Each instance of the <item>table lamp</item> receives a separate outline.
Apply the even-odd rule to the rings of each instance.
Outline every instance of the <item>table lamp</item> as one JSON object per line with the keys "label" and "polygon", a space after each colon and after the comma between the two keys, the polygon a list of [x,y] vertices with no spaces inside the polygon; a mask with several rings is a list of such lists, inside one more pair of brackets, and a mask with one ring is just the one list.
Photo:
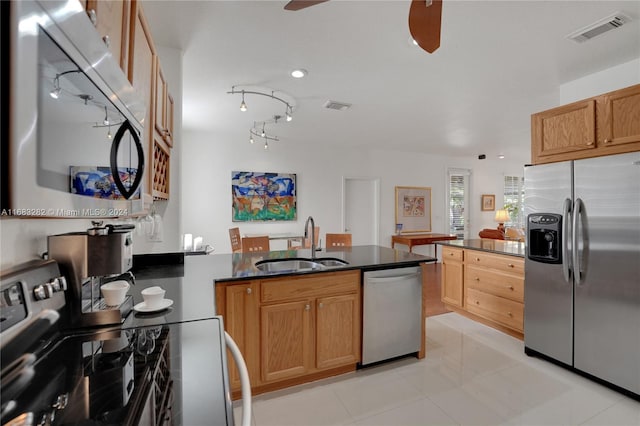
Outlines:
{"label": "table lamp", "polygon": [[494,219],[498,224],[498,230],[504,233],[505,229],[504,224],[505,222],[510,221],[510,217],[508,211],[503,209],[499,209],[501,210],[497,210]]}

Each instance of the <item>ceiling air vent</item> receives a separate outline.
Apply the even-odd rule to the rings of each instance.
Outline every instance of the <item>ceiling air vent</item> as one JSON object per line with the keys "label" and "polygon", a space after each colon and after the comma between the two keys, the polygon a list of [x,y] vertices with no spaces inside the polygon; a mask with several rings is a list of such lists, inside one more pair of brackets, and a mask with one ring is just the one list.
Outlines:
{"label": "ceiling air vent", "polygon": [[328,109],[332,109],[342,111],[346,110],[351,107],[351,104],[340,102],[328,100],[323,106]]}
{"label": "ceiling air vent", "polygon": [[568,35],[567,38],[568,38],[577,42],[584,42],[606,32],[620,27],[625,24],[630,22],[631,18],[627,15],[618,11],[617,13],[602,19],[592,24],[578,30]]}

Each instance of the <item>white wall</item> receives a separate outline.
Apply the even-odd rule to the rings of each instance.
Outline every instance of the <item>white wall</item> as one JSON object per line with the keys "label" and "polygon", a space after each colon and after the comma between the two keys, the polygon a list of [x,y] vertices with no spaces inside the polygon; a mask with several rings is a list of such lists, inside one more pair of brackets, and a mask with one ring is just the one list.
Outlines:
{"label": "white wall", "polygon": [[[519,176],[523,175],[523,164],[506,160],[478,160],[474,157],[464,158],[443,157],[419,153],[406,153],[390,150],[375,150],[367,151],[343,149],[339,152],[306,146],[302,147],[273,143],[266,152],[260,144],[250,145],[246,139],[229,140],[211,133],[185,131],[183,135],[182,224],[184,232],[202,236],[205,242],[212,245],[218,254],[231,252],[228,231],[230,227],[239,226],[242,233],[269,233],[302,231],[306,218],[312,214],[324,240],[325,232],[339,232],[342,228],[342,176],[375,177],[380,178],[380,222],[380,245],[391,246],[391,236],[395,230],[395,186],[426,186],[432,188],[432,232],[448,232],[445,211],[447,167],[469,168],[473,170],[471,193],[471,236],[477,236],[481,228],[498,226],[493,220],[493,213],[480,212],[480,195],[484,193],[496,194],[496,206],[502,206],[503,178],[505,173]],[[231,219],[231,170],[297,173],[298,219],[294,222],[252,223],[234,223]],[[431,249],[421,246],[416,252]]]}
{"label": "white wall", "polygon": [[640,83],[640,58],[619,65],[584,77],[561,85],[559,89],[560,95],[560,105],[570,103]]}

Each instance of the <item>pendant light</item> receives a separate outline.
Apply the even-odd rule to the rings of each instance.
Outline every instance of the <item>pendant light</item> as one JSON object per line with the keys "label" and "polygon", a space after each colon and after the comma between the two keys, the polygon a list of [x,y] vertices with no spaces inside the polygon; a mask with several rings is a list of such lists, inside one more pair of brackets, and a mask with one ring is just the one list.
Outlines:
{"label": "pendant light", "polygon": [[244,98],[244,89],[242,92],[242,100],[240,106],[240,111],[244,112],[247,111],[247,107]]}

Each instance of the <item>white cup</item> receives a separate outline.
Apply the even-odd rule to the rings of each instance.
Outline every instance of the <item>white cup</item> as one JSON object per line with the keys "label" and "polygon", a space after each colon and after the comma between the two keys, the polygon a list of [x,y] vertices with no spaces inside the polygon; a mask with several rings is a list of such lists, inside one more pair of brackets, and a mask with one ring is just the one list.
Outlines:
{"label": "white cup", "polygon": [[101,292],[104,300],[107,306],[119,306],[125,301],[126,295],[130,287],[130,285],[127,281],[123,280],[117,280],[105,284],[100,287]]}
{"label": "white cup", "polygon": [[144,300],[145,304],[148,308],[154,308],[160,306],[161,302],[164,300],[165,290],[158,286],[153,286],[144,289],[141,293]]}

